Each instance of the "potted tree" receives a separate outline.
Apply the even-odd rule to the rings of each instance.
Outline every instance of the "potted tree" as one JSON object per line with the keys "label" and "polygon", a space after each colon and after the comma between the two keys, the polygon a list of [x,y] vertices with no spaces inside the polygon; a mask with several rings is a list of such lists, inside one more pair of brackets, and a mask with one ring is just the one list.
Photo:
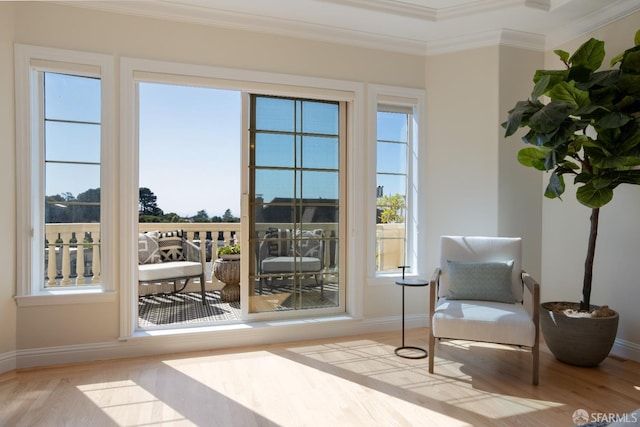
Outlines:
{"label": "potted tree", "polygon": [[537,70],[533,78],[534,84],[530,99],[517,102],[502,125],[506,129],[505,137],[512,136],[521,126],[529,129],[522,139],[528,146],[519,151],[518,160],[522,165],[551,173],[544,195],[549,198],[559,198],[565,190],[565,176],[573,176],[577,200],[591,210],[589,235],[580,303],[542,303],[541,328],[550,351],[561,361],[580,366],[596,366],[608,355],[617,334],[618,313],[608,308],[591,305],[592,276],[600,208],[612,200],[614,189],[621,184],[640,184],[640,29],[635,35],[634,46],[614,58],[610,65],[613,69],[600,71],[605,55],[604,42],[593,38],[584,43],[572,55],[559,49],[555,52],[567,68],[560,70]]}

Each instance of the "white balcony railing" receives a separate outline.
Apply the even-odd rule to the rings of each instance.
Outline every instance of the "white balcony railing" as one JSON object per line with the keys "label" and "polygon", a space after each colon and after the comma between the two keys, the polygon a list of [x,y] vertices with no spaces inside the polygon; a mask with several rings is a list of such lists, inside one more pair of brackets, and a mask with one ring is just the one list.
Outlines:
{"label": "white balcony railing", "polygon": [[[46,224],[45,273],[46,287],[81,286],[99,283],[101,270],[100,259],[100,227],[98,223],[70,223],[66,224]],[[212,264],[216,257],[217,248],[228,243],[233,235],[237,241],[241,241],[240,223],[139,223],[139,231],[169,231],[179,229],[184,230],[187,240],[194,242],[200,249],[202,259],[207,260],[205,275],[207,282],[211,283]],[[333,242],[338,234],[338,223],[313,223],[314,228],[323,228],[327,240],[324,266],[335,267],[337,256]],[[256,223],[256,231],[262,233],[270,228],[290,228],[292,224],[276,223]],[[204,240],[205,244],[200,243]]]}

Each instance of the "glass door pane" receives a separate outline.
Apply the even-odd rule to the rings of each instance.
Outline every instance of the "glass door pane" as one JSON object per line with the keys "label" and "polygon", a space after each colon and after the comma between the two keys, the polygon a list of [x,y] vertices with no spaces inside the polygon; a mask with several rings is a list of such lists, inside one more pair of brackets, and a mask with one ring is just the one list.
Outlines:
{"label": "glass door pane", "polygon": [[321,309],[335,311],[340,305],[341,285],[338,258],[339,246],[340,154],[340,103],[301,99],[251,95],[249,168],[250,172],[250,199],[249,243],[252,250],[249,266],[249,313]]}

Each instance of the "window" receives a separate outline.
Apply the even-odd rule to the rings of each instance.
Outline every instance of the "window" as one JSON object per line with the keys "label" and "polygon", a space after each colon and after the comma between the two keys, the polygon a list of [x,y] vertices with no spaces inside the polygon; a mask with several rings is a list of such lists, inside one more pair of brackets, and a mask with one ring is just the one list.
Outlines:
{"label": "window", "polygon": [[398,271],[398,266],[406,265],[406,246],[407,240],[406,215],[408,188],[408,146],[411,135],[410,129],[412,113],[410,109],[379,105],[377,113],[376,180],[376,272]]}
{"label": "window", "polygon": [[44,156],[44,208],[45,256],[44,260],[45,278],[45,288],[64,286],[84,286],[100,282],[99,262],[100,206],[100,129],[101,125],[100,78],[46,72],[41,72],[43,84],[42,90],[44,107],[42,116]]}
{"label": "window", "polygon": [[[112,165],[113,143],[110,139],[112,119],[112,59],[107,56],[20,45],[16,45],[16,82],[18,177],[18,206],[21,211],[29,214],[18,216],[19,230],[31,230],[28,236],[18,236],[20,258],[18,296],[55,296],[87,293],[92,294],[113,289],[102,274],[102,265],[109,264],[110,256],[109,231],[113,229],[109,220],[104,222],[108,209],[105,204],[113,190],[112,173],[105,172],[105,165]],[[85,301],[96,301],[95,297]]]}
{"label": "window", "polygon": [[420,156],[425,150],[421,149],[422,139],[421,113],[424,105],[423,93],[418,90],[372,85],[370,89],[371,133],[375,135],[373,163],[375,189],[375,247],[371,248],[371,269],[377,277],[394,276],[401,274],[400,266],[405,265],[410,267],[405,273],[410,274],[419,274],[424,263],[424,239],[417,238],[420,229],[417,225],[425,220],[424,198],[424,182],[425,158]]}

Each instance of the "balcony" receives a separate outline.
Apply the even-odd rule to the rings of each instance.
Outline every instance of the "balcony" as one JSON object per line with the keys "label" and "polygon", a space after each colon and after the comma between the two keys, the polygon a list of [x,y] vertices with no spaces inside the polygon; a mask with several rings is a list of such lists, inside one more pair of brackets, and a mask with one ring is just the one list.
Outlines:
{"label": "balcony", "polygon": [[[65,287],[78,287],[99,284],[101,279],[100,248],[101,237],[99,223],[70,223],[66,224],[46,224],[45,266],[45,288]],[[205,259],[205,288],[207,292],[217,292],[225,285],[216,279],[212,273],[217,248],[226,244],[234,237],[238,241],[242,241],[240,223],[139,223],[139,231],[170,231],[178,228],[184,230],[186,238],[200,248],[202,259]],[[404,224],[378,224],[376,232],[377,266],[378,270],[392,270],[404,263]],[[324,267],[323,274],[333,286],[338,287],[338,278],[332,274],[337,272],[338,257],[336,241],[338,230],[338,223],[313,223],[314,228],[323,229],[325,238]],[[144,297],[150,294],[165,294],[173,291],[173,285],[169,283],[137,286],[139,297]],[[256,231],[262,235],[270,228],[287,228],[292,226],[288,223],[256,223]],[[193,279],[182,292],[187,293],[200,291],[199,279]],[[286,280],[279,279],[279,283],[285,284]]]}

